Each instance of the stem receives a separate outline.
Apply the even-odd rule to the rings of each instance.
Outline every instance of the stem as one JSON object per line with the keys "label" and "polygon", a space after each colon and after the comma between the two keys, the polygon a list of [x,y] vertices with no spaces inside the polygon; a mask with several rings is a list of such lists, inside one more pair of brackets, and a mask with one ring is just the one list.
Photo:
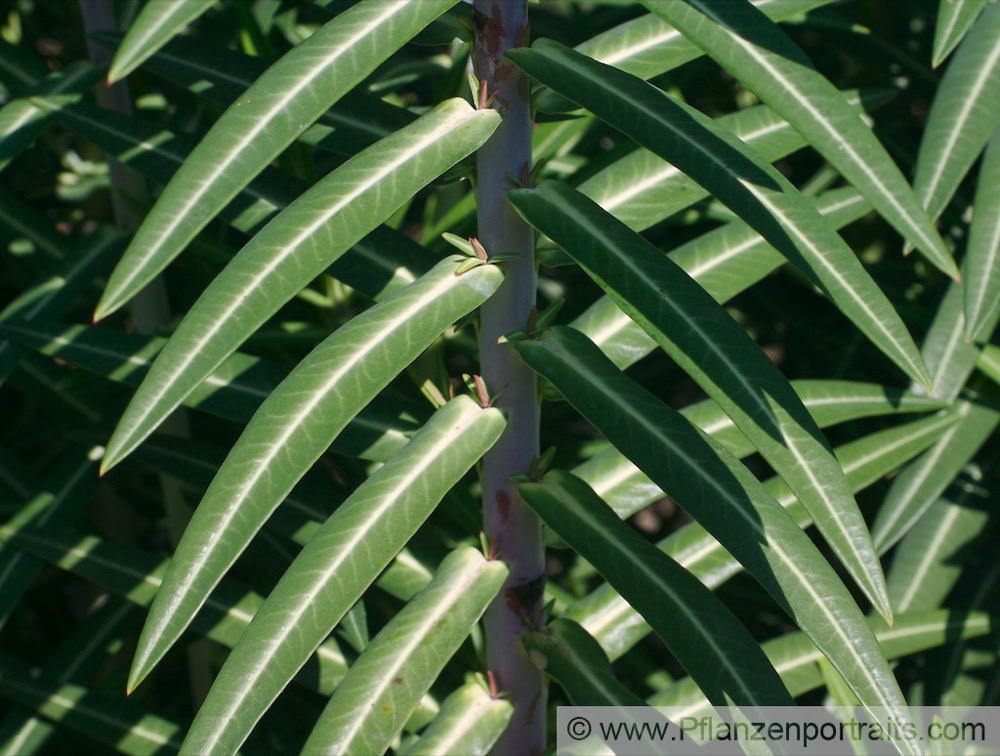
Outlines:
{"label": "stem", "polygon": [[521,500],[509,476],[527,472],[538,454],[539,408],[536,377],[509,344],[497,344],[498,337],[524,327],[535,304],[536,278],[533,230],[518,216],[506,198],[505,191],[512,187],[508,174],[521,178],[530,172],[532,127],[528,79],[503,58],[504,51],[522,43],[527,29],[527,0],[475,0],[476,42],[473,64],[477,77],[487,82],[488,93],[496,94],[494,105],[503,113],[503,122],[486,145],[478,151],[476,191],[479,239],[488,254],[517,253],[521,258],[506,264],[506,279],[497,292],[481,309],[479,340],[482,376],[492,396],[502,393],[495,405],[507,411],[508,423],[503,436],[483,459],[482,476],[485,533],[498,554],[510,565],[510,575],[501,594],[486,612],[485,626],[488,664],[500,686],[516,705],[512,721],[495,748],[497,754],[540,754],[546,745],[546,690],[544,676],[531,661],[520,640],[520,634],[540,624],[545,570],[540,520]]}

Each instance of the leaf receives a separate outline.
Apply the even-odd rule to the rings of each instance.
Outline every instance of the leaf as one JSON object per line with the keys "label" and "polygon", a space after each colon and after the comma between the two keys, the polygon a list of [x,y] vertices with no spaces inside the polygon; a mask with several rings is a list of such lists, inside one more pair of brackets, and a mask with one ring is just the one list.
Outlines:
{"label": "leaf", "polygon": [[[742,221],[737,220],[706,233],[674,249],[668,256],[717,301],[723,303],[752,285],[786,262],[785,258]],[[588,335],[617,366],[623,369],[635,363],[655,348],[656,342],[650,337],[608,297],[604,295],[570,324]],[[852,188],[830,191],[818,199],[817,207],[833,228],[839,228],[867,213],[871,208]]]}
{"label": "leaf", "polygon": [[785,378],[739,325],[671,261],[642,239],[574,190],[558,184],[546,184],[538,189],[509,192],[510,201],[525,219],[565,250],[667,353],[723,409],[772,466],[785,478],[815,519],[819,529],[876,609],[890,616],[883,577],[864,522],[833,452]]}
{"label": "leaf", "polygon": [[424,693],[429,689],[444,666],[467,637],[487,607],[500,591],[509,569],[501,561],[488,561],[476,550],[460,546],[443,561],[431,583],[388,623],[359,658],[331,698],[305,744],[303,751],[344,754],[381,753],[387,750]]}
{"label": "leaf", "polygon": [[995,6],[985,10],[980,20],[969,33],[945,72],[937,89],[922,136],[915,170],[914,191],[931,218],[937,218],[951,199],[962,180],[992,135],[1000,125],[1000,113],[993,105],[1000,97],[1000,7]]}
{"label": "leaf", "polygon": [[986,6],[981,0],[940,0],[939,4],[933,45],[932,66],[936,68],[946,59],[951,52],[962,40]]}
{"label": "leaf", "polygon": [[541,40],[529,50],[518,49],[507,52],[507,57],[531,76],[572,96],[597,116],[671,162],[701,184],[762,235],[820,287],[866,336],[912,378],[929,386],[927,372],[906,329],[894,309],[838,234],[825,223],[815,208],[779,172],[748,149],[744,144],[699,112],[671,98],[658,89],[627,74],[599,64],[550,41]]}
{"label": "leaf", "polygon": [[267,225],[210,285],[171,338],[125,412],[109,443],[103,469],[109,470],[155,428],[196,387],[261,324],[342,253],[383,221],[419,188],[483,143],[496,127],[500,116],[493,110],[476,111],[460,99],[446,101],[410,126],[345,162]]}
{"label": "leaf", "polygon": [[681,3],[658,0],[644,0],[644,4],[675,27],[704,50],[722,67],[803,134],[814,148],[865,197],[882,216],[927,256],[928,260],[952,277],[958,279],[958,271],[944,243],[909,185],[882,145],[830,81],[815,70],[805,55],[780,28],[745,0],[731,0],[725,3],[710,3],[705,0],[687,0]]}
{"label": "leaf", "polygon": [[649,623],[710,700],[719,705],[789,705],[793,704],[770,665],[763,657],[755,640],[724,604],[681,567],[620,520],[587,485],[571,474],[556,470],[548,473],[540,483],[522,483],[518,490],[527,503],[551,529],[600,572]]}
{"label": "leaf", "polygon": [[[653,14],[646,14],[600,33],[574,48],[582,54],[647,80],[700,57],[705,53],[672,26]],[[755,0],[756,7],[776,22],[795,17],[827,4],[831,0]],[[574,107],[553,92],[543,92],[538,99],[538,108],[545,112],[559,112]]]}
{"label": "leaf", "polygon": [[[922,353],[932,375],[934,389],[932,393],[935,397],[952,402],[958,397],[977,364],[981,351],[979,344],[967,342],[964,336],[966,330],[963,303],[963,286],[951,283],[937,307],[933,321],[924,338]],[[977,340],[987,340],[1000,321],[1000,306],[987,315],[980,330],[976,335]]]}
{"label": "leaf", "polygon": [[615,676],[607,656],[598,643],[577,623],[565,618],[558,618],[549,623],[543,630],[524,634],[522,640],[536,664],[560,685],[574,706],[644,706],[644,702],[620,683]]}
{"label": "leaf", "polygon": [[[951,610],[938,610],[897,616],[892,627],[887,627],[881,618],[872,617],[867,620],[878,641],[885,658],[895,659],[952,642],[955,636],[970,637],[982,636],[995,630],[994,619],[982,612],[958,613]],[[799,696],[823,685],[823,678],[817,663],[824,656],[803,633],[790,633],[765,642],[762,647],[793,695]],[[685,707],[689,716],[707,708],[709,703],[692,681],[682,680],[674,687],[651,697],[646,703],[653,706]]]}
{"label": "leaf", "polygon": [[[938,440],[958,419],[952,414],[923,419],[874,433],[838,447],[836,451],[853,491],[860,491],[893,471]],[[580,622],[598,641],[612,659],[617,659],[648,634],[649,629],[636,612],[609,586],[604,585],[570,605],[563,616]],[[701,524],[689,523],[656,545],[710,588],[715,589],[743,568]],[[780,478],[770,478],[763,486],[802,528],[812,525],[808,514]],[[657,493],[650,500],[662,498],[663,494],[647,477],[636,471]],[[621,517],[634,513],[639,507],[617,512]]]}
{"label": "leaf", "polygon": [[744,466],[676,413],[621,373],[583,335],[566,328],[553,328],[536,340],[515,341],[514,346],[529,365],[550,381],[599,431],[629,457],[730,551],[825,652],[865,705],[899,712],[906,705],[850,593],[803,531],[765,491]]}
{"label": "leaf", "polygon": [[1000,408],[961,399],[954,410],[961,416],[961,421],[948,431],[933,447],[912,463],[896,477],[877,514],[871,530],[873,541],[880,552],[888,549],[907,533],[914,524],[939,497],[992,434],[1000,422]]}
{"label": "leaf", "polygon": [[970,342],[991,329],[990,322],[995,326],[996,313],[1000,308],[1000,127],[987,148],[981,165],[966,253],[962,261],[964,289],[965,339]]}
{"label": "leaf", "polygon": [[432,756],[460,752],[469,756],[485,756],[508,725],[513,712],[513,705],[507,700],[492,697],[481,681],[473,680],[462,686],[442,702],[440,712],[415,743],[394,750],[400,756]]}
{"label": "leaf", "polygon": [[277,506],[356,413],[364,406],[453,322],[485,301],[503,278],[497,267],[487,265],[458,277],[454,273],[460,257],[447,258],[424,277],[351,320],[313,350],[267,398],[230,453],[188,525],[141,634],[128,686],[133,690],[174,643],[208,595]]}
{"label": "leaf", "polygon": [[[328,108],[424,26],[454,4],[454,0],[425,0],[416,4],[400,0],[364,0],[321,28],[274,65],[223,115],[166,188],[110,278],[95,314],[95,321],[107,316],[127,302],[177,255],[232,197]],[[361,182],[349,198],[357,200],[366,182]],[[402,203],[398,203],[371,225],[377,225]],[[351,168],[358,168],[366,161],[359,155]],[[414,188],[407,181],[396,181],[407,186],[407,198]],[[367,221],[376,211],[357,213]],[[409,133],[394,140],[394,144],[408,141]],[[485,113],[475,120],[493,122]],[[445,166],[450,168],[464,153]],[[335,175],[345,173],[343,166]]]}
{"label": "leaf", "polygon": [[110,84],[122,79],[141,65],[144,61],[205,12],[215,7],[217,3],[204,0],[148,0],[130,26],[128,31],[112,62],[107,79]]}
{"label": "leaf", "polygon": [[990,516],[987,490],[981,486],[981,471],[978,466],[970,466],[962,477],[956,480],[951,490],[929,507],[899,543],[894,555],[887,581],[891,601],[895,610],[901,613],[932,610],[940,606],[959,578],[966,565],[962,554],[984,531]]}

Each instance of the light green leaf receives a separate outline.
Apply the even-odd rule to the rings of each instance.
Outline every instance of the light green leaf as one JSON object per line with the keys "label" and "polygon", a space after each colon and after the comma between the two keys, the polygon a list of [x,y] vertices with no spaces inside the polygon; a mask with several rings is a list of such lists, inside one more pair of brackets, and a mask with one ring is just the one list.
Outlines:
{"label": "light green leaf", "polygon": [[217,5],[210,0],[148,0],[130,26],[126,35],[112,62],[108,75],[108,82],[112,83],[122,79],[138,67],[150,56],[201,15]]}
{"label": "light green leaf", "polygon": [[815,519],[819,529],[876,609],[890,617],[883,576],[864,522],[833,452],[794,391],[772,362],[719,305],[658,250],[575,191],[559,184],[544,184],[540,189],[511,191],[509,198],[522,216],[571,255],[631,319],[637,322],[719,405],[775,469],[785,478]]}
{"label": "light green leaf", "polygon": [[886,550],[902,538],[926,511],[944,492],[947,487],[990,437],[1000,422],[1000,408],[973,401],[959,400],[955,410],[961,419],[933,447],[912,463],[896,477],[879,510],[871,529],[873,541],[880,552]]}
{"label": "light green leaf", "polygon": [[962,40],[986,6],[982,0],[939,0],[938,12],[933,45],[932,66],[936,68],[946,59],[951,52]]}
{"label": "light green leaf", "polygon": [[923,133],[915,169],[914,190],[931,218],[937,218],[945,208],[968,171],[1000,124],[1000,112],[994,105],[1000,98],[1000,5],[995,5],[985,11],[979,21],[968,34],[949,65],[937,89]]}
{"label": "light green leaf", "polygon": [[962,554],[983,532],[990,515],[989,489],[982,487],[982,470],[974,464],[952,486],[951,490],[929,507],[900,542],[895,552],[887,578],[889,593],[894,609],[900,613],[930,610],[939,607],[966,567]]}
{"label": "light green leaf", "polygon": [[556,43],[542,39],[529,50],[515,49],[506,56],[531,76],[575,98],[597,116],[671,162],[701,184],[762,235],[820,287],[863,333],[905,372],[923,385],[930,385],[927,372],[906,329],[895,310],[838,234],[825,223],[815,208],[778,171],[709,118],[637,78],[595,62]]}
{"label": "light green leaf", "polygon": [[[95,319],[106,317],[124,304],[157,275],[246,184],[328,108],[424,26],[454,4],[455,0],[424,0],[416,4],[402,0],[365,0],[336,17],[275,64],[222,116],[167,187],[134,238],[133,243],[113,273],[95,314]],[[382,177],[383,171],[397,166],[383,159],[369,180]],[[339,188],[356,203],[366,182],[348,194],[343,184]],[[396,203],[350,244],[387,217],[401,202]],[[357,217],[367,220],[376,214],[374,207],[370,213],[357,210]],[[407,184],[405,196],[409,197],[415,187],[397,179],[396,184]],[[465,155],[461,154],[434,174],[438,174]],[[410,140],[409,132],[393,144]],[[484,114],[477,121],[493,121]],[[336,175],[344,175],[343,165]],[[337,255],[333,252],[325,265]]]}
{"label": "light green leaf", "polygon": [[[981,349],[979,343],[970,343],[963,337],[966,332],[963,303],[963,285],[951,283],[937,307],[933,321],[924,339],[922,353],[932,375],[934,389],[933,396],[951,402],[958,397],[979,360]],[[988,340],[1000,319],[1000,305],[984,316],[983,323],[975,337],[977,341]]]}
{"label": "light green leaf", "polygon": [[971,342],[990,328],[989,324],[1000,307],[1000,127],[987,148],[982,161],[976,193],[967,249],[962,264],[964,288],[965,336]]}
{"label": "light green leaf", "polygon": [[524,634],[522,640],[536,664],[559,683],[574,706],[643,706],[644,702],[620,683],[615,676],[607,656],[602,648],[586,630],[577,623],[565,618],[558,618],[547,625],[543,630]]}
{"label": "light green leaf", "polygon": [[760,653],[758,644],[727,607],[686,571],[621,521],[587,485],[571,474],[558,470],[548,473],[540,483],[522,483],[518,491],[542,520],[581,556],[592,564],[643,616],[712,702],[721,705],[792,705],[776,674]]}
{"label": "light green leaf", "polygon": [[[939,610],[897,616],[892,627],[888,627],[881,618],[872,617],[867,620],[885,658],[895,659],[953,642],[956,635],[963,637],[979,637],[995,630],[995,622],[987,613],[978,612],[957,614],[950,610]],[[824,656],[807,636],[801,633],[792,633],[764,642],[762,647],[792,694],[798,696],[820,687],[824,682],[818,663]],[[691,680],[681,680],[672,688],[648,699],[648,705],[685,707],[690,714],[707,709],[710,703]]]}
{"label": "light green leaf", "polygon": [[954,278],[958,278],[958,271],[944,243],[909,185],[882,145],[830,81],[815,70],[805,55],[780,28],[745,0],[712,3],[701,0],[674,2],[663,0],[644,0],[644,4],[675,27],[704,50],[721,66],[803,134],[814,148],[825,158],[906,238],[912,241],[932,263]]}
{"label": "light green leaf", "polygon": [[[130,386],[138,386],[167,339],[156,337],[149,338],[97,327],[67,326],[47,321],[13,319],[0,322],[0,335],[21,345]],[[183,405],[243,425],[249,421],[262,402],[287,374],[279,364],[237,351],[228,357],[195,389],[183,401]],[[382,462],[400,448],[417,427],[408,405],[403,405],[390,397],[380,397],[357,415],[334,441],[331,448],[339,453]]]}
{"label": "light green leaf", "polygon": [[305,752],[340,754],[381,753],[387,750],[424,694],[473,628],[489,604],[499,592],[509,570],[501,561],[488,561],[476,550],[461,546],[445,558],[431,583],[388,623],[359,658],[331,698],[303,748]]}
{"label": "light green leaf", "polygon": [[[860,491],[890,473],[938,440],[958,420],[952,413],[917,421],[871,434],[837,448],[838,461],[842,464],[853,492]],[[612,659],[617,659],[648,634],[649,629],[638,614],[610,586],[604,585],[568,607],[564,616],[579,622],[595,637]],[[689,523],[656,545],[713,590],[741,570],[740,565],[704,527],[697,523]],[[813,523],[805,510],[780,478],[770,478],[763,486],[803,529]],[[624,516],[634,513],[636,507],[617,514]],[[651,486],[656,487],[645,475],[636,471]],[[656,499],[664,495],[657,487]]]}
{"label": "light green leaf", "polygon": [[1000,384],[1000,347],[988,344],[983,347],[975,366],[979,369],[995,383]]}
{"label": "light green leaf", "polygon": [[896,683],[850,593],[806,535],[739,461],[614,367],[589,340],[571,329],[554,328],[536,339],[513,342],[526,362],[555,386],[579,411],[725,546],[824,651],[866,706],[878,706],[901,713],[905,704]]}
{"label": "light green leaf", "polygon": [[496,266],[486,265],[456,277],[457,256],[444,260],[427,275],[348,322],[312,351],[264,402],[222,466],[184,533],[141,635],[129,683],[130,690],[139,683],[179,637],[205,599],[281,501],[353,417],[450,325],[489,298],[503,278]]}
{"label": "light green leaf", "polygon": [[175,332],[131,402],[109,443],[103,469],[109,469],[148,435],[196,387],[259,326],[340,255],[390,215],[418,189],[482,144],[497,126],[500,117],[495,110],[474,110],[462,100],[454,99],[443,103],[418,121],[344,163],[267,225],[211,284]]}
{"label": "light green leaf", "polygon": [[469,756],[486,756],[496,741],[507,727],[513,712],[513,705],[507,700],[492,697],[482,681],[474,680],[462,686],[442,702],[440,712],[415,743],[396,749],[398,756],[435,756],[460,752]]}

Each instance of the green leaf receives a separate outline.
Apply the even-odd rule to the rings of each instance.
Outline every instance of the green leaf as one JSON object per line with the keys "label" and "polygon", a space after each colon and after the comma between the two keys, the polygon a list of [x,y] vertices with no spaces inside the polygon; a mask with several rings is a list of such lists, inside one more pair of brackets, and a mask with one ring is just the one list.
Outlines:
{"label": "green leaf", "polygon": [[[47,321],[13,319],[0,322],[0,335],[21,345],[130,386],[138,386],[166,339],[156,337],[148,338],[97,327],[67,326]],[[263,401],[286,375],[285,369],[276,363],[238,351],[228,357],[195,389],[183,401],[183,405],[245,426]],[[331,448],[342,454],[383,462],[402,446],[417,426],[409,407],[389,396],[384,396],[365,407],[335,439]]]}
{"label": "green leaf", "polygon": [[957,279],[958,271],[944,243],[909,185],[882,145],[830,81],[816,71],[801,49],[775,24],[745,0],[731,0],[725,3],[710,3],[705,0],[687,0],[683,3],[660,0],[644,0],[644,4],[675,27],[704,50],[721,66],[803,134],[814,148],[827,160],[906,238],[910,240],[941,270]]}
{"label": "green leaf", "polygon": [[933,45],[932,66],[936,68],[946,59],[951,52],[962,40],[986,6],[981,0],[939,0],[938,11]]}
{"label": "green leaf", "polygon": [[896,611],[901,613],[930,610],[940,606],[967,566],[961,552],[971,547],[971,542],[981,536],[990,517],[989,491],[981,486],[982,471],[977,466],[971,466],[962,477],[956,480],[951,490],[929,507],[900,542],[895,552],[887,578],[890,598]]}
{"label": "green leaf", "polygon": [[[647,80],[702,56],[703,52],[672,26],[653,14],[646,14],[600,33],[574,48],[582,54]],[[755,5],[773,21],[783,21],[827,4],[832,0],[756,0]],[[573,105],[552,92],[543,92],[538,99],[538,108],[545,112],[560,112],[566,109],[572,109]]]}
{"label": "green leaf", "polygon": [[886,550],[902,538],[944,491],[992,434],[1000,422],[1000,409],[973,401],[959,400],[954,411],[962,418],[934,446],[897,476],[879,509],[871,529],[873,541],[880,552]]}
{"label": "green leaf", "polygon": [[[675,248],[668,256],[717,301],[723,303],[762,279],[787,260],[743,221],[733,221]],[[617,366],[623,369],[635,363],[655,348],[656,342],[649,336],[607,296],[601,298],[570,324],[588,335]],[[827,192],[817,202],[817,208],[834,228],[839,228],[866,214],[871,208],[852,188]]]}
{"label": "green leaf", "polygon": [[644,702],[620,683],[615,676],[605,652],[583,627],[569,619],[559,618],[548,624],[543,630],[522,635],[522,641],[528,649],[534,662],[560,684],[574,706],[644,706]]}
{"label": "green leaf", "polygon": [[967,249],[962,264],[964,290],[965,338],[971,341],[990,329],[990,322],[994,320],[1000,305],[1000,127],[985,152],[980,170]]}
{"label": "green leaf", "polygon": [[[246,184],[328,108],[423,27],[453,4],[455,0],[425,0],[416,4],[398,0],[364,0],[332,20],[268,69],[266,73],[222,116],[167,187],[137,233],[127,253],[113,273],[94,316],[99,320],[117,310],[155,277]],[[366,182],[362,181],[348,197],[357,202]],[[383,171],[373,171],[376,177],[395,164],[381,159]],[[371,226],[377,225],[399,206],[398,202]],[[415,189],[405,180],[394,183],[406,186],[406,197]],[[457,156],[434,175],[460,160],[467,152]],[[357,213],[358,218],[370,218],[376,211]],[[407,143],[409,132],[393,141]],[[359,155],[352,169],[367,161]],[[476,121],[494,121],[482,113]],[[345,173],[343,166],[335,175]]]}
{"label": "green leaf", "polygon": [[768,495],[747,468],[675,412],[618,371],[590,341],[572,329],[554,328],[537,339],[513,342],[526,363],[550,381],[603,434],[666,491],[733,554],[824,651],[865,705],[901,712],[905,704],[889,668],[885,664],[853,598],[821,554],[788,514]]}
{"label": "green leaf", "polygon": [[[937,307],[933,321],[924,339],[922,353],[932,375],[934,389],[932,395],[951,403],[958,397],[979,360],[981,349],[978,343],[970,343],[964,338],[965,330],[963,285],[951,283]],[[976,340],[988,340],[1000,319],[1000,306],[987,313],[979,331],[976,335]]]}
{"label": "green leaf", "polygon": [[303,751],[344,754],[381,753],[387,750],[424,694],[473,628],[489,604],[499,592],[509,570],[501,561],[487,561],[479,551],[461,546],[445,558],[431,583],[388,623],[359,658],[334,693],[305,744]]}
{"label": "green leaf", "polygon": [[575,191],[559,184],[546,184],[536,190],[515,190],[508,195],[519,213],[573,257],[631,319],[637,322],[719,405],[799,496],[852,576],[879,611],[891,617],[883,577],[864,522],[833,452],[785,378],[738,324],[712,298],[658,250]]}
{"label": "green leaf", "polygon": [[671,162],[701,184],[761,234],[821,288],[864,334],[904,371],[923,385],[930,385],[927,372],[906,329],[893,308],[841,237],[823,221],[816,209],[777,170],[757,156],[739,140],[704,115],[650,85],[620,71],[595,62],[556,43],[542,39],[529,50],[516,49],[506,55],[529,75],[571,95],[596,115]]}
{"label": "green leaf", "polygon": [[148,0],[132,23],[112,62],[108,75],[109,84],[122,79],[138,67],[150,56],[201,15],[217,4],[208,0]]}
{"label": "green leaf", "polygon": [[500,116],[493,110],[476,111],[460,99],[445,102],[408,127],[347,161],[306,193],[258,233],[206,290],[164,349],[126,411],[108,445],[103,469],[108,470],[153,430],[197,386],[260,325],[342,253],[383,221],[418,189],[482,144],[497,126]]}
{"label": "green leaf", "polygon": [[[979,612],[957,613],[951,610],[938,610],[897,616],[892,627],[888,627],[881,618],[873,617],[867,620],[881,648],[881,654],[892,660],[952,642],[956,637],[979,637],[995,630],[995,621],[988,614]],[[790,633],[763,643],[762,647],[794,697],[798,696],[820,687],[824,682],[818,663],[824,656],[807,636],[801,633]],[[650,698],[647,703],[654,706],[684,706],[691,715],[702,710],[708,710],[709,702],[691,680],[681,680],[676,686]]]}
{"label": "green leaf", "polygon": [[[950,413],[913,422],[868,435],[837,448],[837,454],[854,492],[860,491],[893,471],[938,440],[958,419]],[[649,629],[639,616],[610,586],[604,585],[568,607],[564,616],[579,622],[590,632],[613,659],[617,659],[648,634]],[[656,545],[713,590],[741,570],[740,565],[701,524],[689,523]],[[764,483],[765,488],[802,528],[812,525],[809,516],[781,478],[772,478]],[[635,472],[657,492],[646,503],[662,497],[663,493],[644,474]],[[639,509],[634,504],[626,511],[618,511],[619,516],[628,516]],[[604,498],[612,503],[607,493]]]}
{"label": "green leaf", "polygon": [[212,483],[183,536],[143,630],[130,677],[130,689],[134,688],[174,643],[207,596],[277,506],[355,414],[451,324],[489,298],[503,278],[496,266],[485,266],[457,277],[454,273],[460,257],[447,258],[424,277],[349,321],[310,353],[262,404]]}
{"label": "green leaf", "polygon": [[508,725],[513,712],[513,705],[507,700],[492,697],[482,681],[474,680],[462,686],[442,702],[440,712],[415,743],[398,748],[395,752],[401,756],[434,756],[460,752],[469,756],[485,756]]}
{"label": "green leaf", "polygon": [[966,37],[947,69],[937,89],[924,130],[917,159],[913,189],[930,217],[937,218],[945,208],[968,171],[1000,124],[1000,113],[994,105],[1000,98],[1000,5],[985,10],[979,21]]}
{"label": "green leaf", "polygon": [[602,574],[649,623],[710,700],[719,705],[792,705],[776,674],[763,657],[754,638],[722,602],[681,567],[620,520],[583,481],[564,471],[552,471],[539,483],[521,483],[519,493],[550,528]]}

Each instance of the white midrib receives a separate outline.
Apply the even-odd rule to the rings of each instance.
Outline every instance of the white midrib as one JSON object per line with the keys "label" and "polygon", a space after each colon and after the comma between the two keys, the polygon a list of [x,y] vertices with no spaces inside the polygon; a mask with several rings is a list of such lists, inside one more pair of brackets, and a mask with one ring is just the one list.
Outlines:
{"label": "white midrib", "polygon": [[925,189],[917,188],[920,193],[919,197],[925,205],[933,198],[938,186],[941,181],[950,156],[958,140],[965,132],[964,125],[969,118],[974,106],[979,100],[979,96],[992,74],[996,74],[995,69],[1000,58],[1000,44],[995,44],[989,56],[979,69],[971,88],[963,98],[957,115],[947,136],[944,147],[939,154],[939,159],[934,164]]}
{"label": "white midrib", "polygon": [[[441,139],[441,135],[449,132],[448,126],[456,119],[449,118],[394,159],[382,165],[363,181],[340,197],[336,203],[299,233],[294,239],[284,245],[279,254],[274,255],[249,283],[242,287],[243,292],[259,291],[264,281],[293,254],[299,245],[359,196],[378,184],[402,165],[421,154],[428,147]],[[212,323],[192,345],[173,363],[173,367],[160,382],[169,386],[173,384],[173,377],[184,373],[205,347],[232,317],[243,304],[243,296],[230,297],[230,303],[223,311],[215,315]],[[137,414],[131,425],[133,432],[157,409],[157,402],[148,402]]]}
{"label": "white midrib", "polygon": [[[215,161],[202,180],[188,189],[180,206],[158,231],[158,239],[144,255],[147,260],[175,230],[191,211],[214,186],[218,176],[228,170],[233,160],[247,148],[271,122],[271,116],[284,110],[305,89],[312,86],[315,73],[328,67],[348,52],[362,39],[374,31],[389,17],[406,4],[407,0],[397,0],[378,6],[387,9],[375,16],[314,66],[311,73],[301,76],[296,84],[288,89],[268,110],[261,114],[243,134],[230,146],[224,159]],[[120,282],[119,291],[127,288],[143,270],[142,266],[137,266]]]}
{"label": "white midrib", "polygon": [[702,0],[689,0],[701,13],[716,23],[725,33],[730,42],[744,50],[748,56],[774,80],[782,82],[786,90],[795,94],[797,102],[806,110],[814,123],[818,124],[828,137],[842,147],[842,151],[850,160],[878,190],[885,203],[889,206],[905,221],[910,229],[921,241],[921,245],[935,250],[939,248],[916,223],[912,221],[905,209],[896,199],[895,193],[889,189],[868,163],[858,155],[851,142],[843,137],[813,104],[808,93],[799,88],[790,80],[749,42],[738,35],[729,31],[725,25]]}
{"label": "white midrib", "polygon": [[[329,583],[335,573],[369,534],[372,526],[379,521],[385,511],[392,507],[406,491],[454,442],[456,436],[464,431],[479,417],[477,413],[456,420],[454,431],[442,435],[421,457],[418,463],[408,470],[387,492],[379,494],[379,505],[368,510],[366,520],[353,528],[353,536],[341,545],[314,582],[314,586],[322,587]],[[263,648],[258,655],[261,660],[270,660],[284,643],[290,634],[297,631],[297,626],[304,613],[313,606],[311,602],[300,602],[297,608],[289,613],[282,629],[269,635]],[[236,694],[227,699],[227,711],[237,711],[252,690],[253,684],[267,669],[267,663],[258,663],[251,678],[245,680]],[[205,745],[209,748],[217,741],[213,740]],[[216,737],[222,734],[220,729],[215,732]],[[226,521],[231,520],[234,507]]]}
{"label": "white midrib", "polygon": [[[969,311],[975,320],[979,319],[987,293],[992,288],[988,285],[992,278],[981,273],[992,271],[1000,248],[1000,216],[992,219],[992,227],[990,237],[986,245],[987,255],[979,267],[980,274],[969,276],[968,284],[972,294],[972,301]],[[977,323],[973,322],[967,324],[970,329],[977,326]],[[1000,44],[996,48],[1000,51]],[[999,145],[994,149],[1000,149]]]}
{"label": "white midrib", "polygon": [[151,24],[146,27],[145,32],[130,40],[133,50],[143,50],[148,48],[151,40],[165,33],[165,30],[169,30],[174,19],[178,16],[182,16],[191,9],[191,4],[183,2],[176,2],[165,15],[161,17],[158,24]]}
{"label": "white midrib", "polygon": [[912,574],[909,586],[899,601],[896,610],[901,613],[906,611],[913,600],[920,593],[922,581],[927,574],[942,545],[946,540],[961,511],[959,507],[952,504],[939,524],[930,543],[925,549],[920,562]]}
{"label": "white midrib", "polygon": [[[393,655],[394,663],[380,671],[379,683],[365,692],[365,699],[370,702],[370,706],[359,706],[358,710],[367,711],[378,699],[391,684],[397,672],[409,662],[412,655],[426,640],[433,631],[439,620],[454,609],[457,602],[483,574],[488,563],[483,563],[475,573],[468,571],[445,592],[440,592],[435,596],[436,602],[432,611],[421,618],[416,630],[407,633],[407,639]],[[353,715],[349,727],[338,733],[337,748],[339,753],[348,753],[342,749],[351,742],[366,722],[365,716]]]}

